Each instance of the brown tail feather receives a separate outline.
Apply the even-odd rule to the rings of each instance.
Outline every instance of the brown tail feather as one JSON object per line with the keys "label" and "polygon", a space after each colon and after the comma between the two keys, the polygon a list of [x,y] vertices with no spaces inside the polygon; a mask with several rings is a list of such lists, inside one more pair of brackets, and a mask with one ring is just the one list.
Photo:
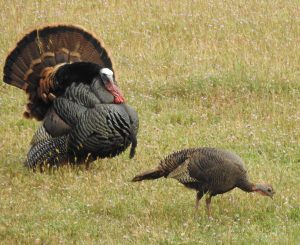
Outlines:
{"label": "brown tail feather", "polygon": [[140,174],[136,176],[132,179],[132,182],[135,182],[145,180],[155,179],[160,178],[164,176],[164,174],[162,170],[158,168],[155,168],[157,169],[147,171]]}
{"label": "brown tail feather", "polygon": [[[28,33],[19,41],[14,49],[7,56],[4,67],[4,73],[3,81],[14,86],[24,90],[29,94],[29,98],[26,115],[41,120],[50,105],[42,99],[39,87],[41,83],[42,74],[44,70],[50,67],[56,67],[62,63],[71,63],[79,61],[92,62],[108,68],[114,71],[112,61],[107,50],[105,48],[102,41],[81,27],[73,25],[63,24],[45,26],[34,30]],[[33,107],[35,111],[31,111]]]}

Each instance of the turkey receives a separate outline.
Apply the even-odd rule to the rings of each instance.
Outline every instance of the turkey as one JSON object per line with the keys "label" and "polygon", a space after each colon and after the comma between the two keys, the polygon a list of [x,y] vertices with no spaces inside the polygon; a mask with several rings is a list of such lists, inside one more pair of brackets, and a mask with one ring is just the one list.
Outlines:
{"label": "turkey", "polygon": [[136,111],[126,103],[123,95],[117,84],[113,66],[111,59],[101,40],[81,27],[72,25],[61,24],[57,25],[47,26],[32,31],[25,35],[7,57],[4,68],[4,82],[24,90],[28,95],[28,101],[24,116],[42,121],[31,142],[31,147],[28,153],[26,163],[28,167],[35,168],[39,165],[60,165],[67,162],[72,163],[88,163],[98,158],[113,157],[124,151],[131,143],[130,158],[134,156],[137,144],[138,118]]}
{"label": "turkey", "polygon": [[225,193],[237,187],[246,192],[257,192],[265,196],[273,197],[274,193],[275,193],[271,185],[265,184],[254,184],[248,180],[247,173],[242,160],[240,157],[230,152],[224,150],[213,148],[193,148],[189,149],[186,149],[173,153],[160,162],[159,166],[153,170],[148,171],[136,176],[132,180],[133,182],[152,179],[163,177],[176,179],[186,187],[197,190],[196,199],[196,211],[198,208],[200,199],[207,193],[208,195],[206,202],[207,213],[210,218],[211,214],[211,207],[210,209],[211,198],[216,195]]}

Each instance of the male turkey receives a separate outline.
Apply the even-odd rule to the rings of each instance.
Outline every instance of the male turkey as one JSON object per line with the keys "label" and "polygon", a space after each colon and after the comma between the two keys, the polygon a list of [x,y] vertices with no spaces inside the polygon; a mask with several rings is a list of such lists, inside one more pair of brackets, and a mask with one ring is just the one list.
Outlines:
{"label": "male turkey", "polygon": [[22,89],[29,95],[27,106],[24,116],[28,118],[35,118],[43,123],[34,135],[31,148],[28,154],[27,166],[35,168],[39,164],[59,165],[65,162],[76,163],[89,162],[99,157],[112,157],[122,152],[131,144],[130,156],[133,157],[137,143],[136,137],[138,129],[138,117],[136,112],[127,104],[116,82],[112,62],[102,42],[93,35],[79,26],[61,24],[36,29],[25,35],[7,57],[4,68],[4,82]]}
{"label": "male turkey", "polygon": [[211,201],[211,197],[220,194],[227,192],[237,187],[247,192],[257,192],[266,196],[272,197],[274,193],[272,186],[267,184],[254,184],[248,180],[247,173],[242,160],[240,157],[230,152],[224,150],[213,148],[193,148],[191,149],[187,149],[173,153],[160,162],[159,166],[153,170],[148,171],[134,177],[132,181],[140,181],[150,179],[156,179],[161,177],[172,178],[176,179],[187,187],[197,190],[196,199],[196,211],[198,208],[200,200],[204,194],[209,193],[206,202],[207,212],[210,217],[211,215],[210,205]]}

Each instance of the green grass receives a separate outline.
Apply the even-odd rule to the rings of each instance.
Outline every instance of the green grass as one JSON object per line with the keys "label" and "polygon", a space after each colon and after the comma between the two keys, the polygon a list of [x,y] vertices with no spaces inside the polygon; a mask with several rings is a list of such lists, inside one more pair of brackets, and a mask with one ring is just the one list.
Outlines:
{"label": "green grass", "polygon": [[[112,54],[120,85],[129,103],[138,110],[140,121],[137,154],[133,160],[129,160],[128,151],[116,158],[95,161],[90,170],[63,168],[54,173],[34,174],[24,168],[22,163],[25,159],[31,137],[39,123],[21,118],[26,98],[22,91],[1,83],[0,88],[0,241],[4,244],[67,244],[71,243],[88,244],[300,244],[300,51],[299,47],[300,27],[299,1],[157,1],[27,1],[0,1],[0,64],[2,68],[8,52],[26,31],[42,24],[57,22],[80,24],[102,38]],[[161,158],[176,150],[198,146],[213,146],[232,150],[244,158],[251,180],[272,183],[276,191],[274,200],[236,190],[212,199],[213,220],[207,220],[203,200],[198,215],[195,215],[194,204],[195,193],[173,180],[166,179],[131,184],[130,179],[139,172],[156,166]]]}

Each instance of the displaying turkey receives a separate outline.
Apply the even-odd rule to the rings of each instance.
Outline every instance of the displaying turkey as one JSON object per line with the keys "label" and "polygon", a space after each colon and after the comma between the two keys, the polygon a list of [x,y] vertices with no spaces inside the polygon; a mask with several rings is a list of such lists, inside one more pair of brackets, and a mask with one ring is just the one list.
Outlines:
{"label": "displaying turkey", "polygon": [[27,166],[34,168],[40,164],[59,165],[65,162],[76,163],[90,162],[99,157],[113,157],[122,152],[131,144],[130,157],[133,157],[137,145],[138,117],[134,109],[125,103],[125,99],[117,84],[111,59],[102,42],[89,32],[78,26],[61,24],[43,27],[30,32],[21,39],[7,57],[4,68],[4,82],[22,89],[28,94],[28,101],[26,110],[23,115],[27,118],[35,118],[43,123],[34,135],[28,155]]}
{"label": "displaying turkey", "polygon": [[227,192],[237,187],[247,192],[257,192],[266,196],[272,197],[275,193],[271,185],[265,184],[254,184],[248,180],[247,173],[242,160],[240,157],[230,152],[224,150],[213,148],[192,148],[176,152],[168,156],[160,162],[159,166],[153,170],[148,171],[134,177],[132,181],[140,181],[150,179],[156,179],[162,177],[177,179],[182,184],[197,191],[196,198],[196,211],[198,208],[200,199],[202,198],[204,194],[209,193],[206,202],[207,212],[210,217],[211,215],[211,208],[210,210],[211,197],[220,194]]}

